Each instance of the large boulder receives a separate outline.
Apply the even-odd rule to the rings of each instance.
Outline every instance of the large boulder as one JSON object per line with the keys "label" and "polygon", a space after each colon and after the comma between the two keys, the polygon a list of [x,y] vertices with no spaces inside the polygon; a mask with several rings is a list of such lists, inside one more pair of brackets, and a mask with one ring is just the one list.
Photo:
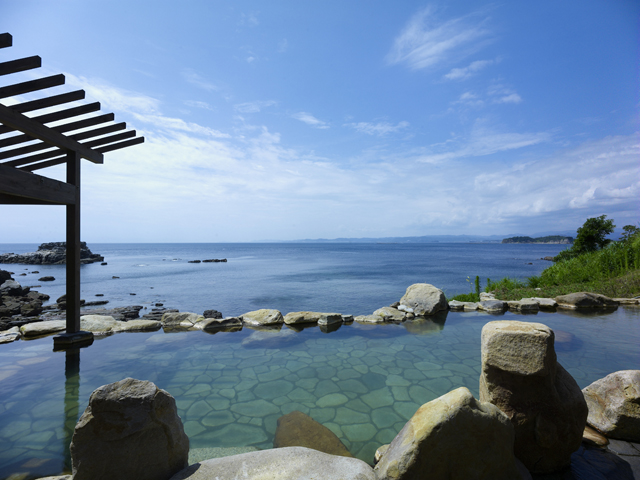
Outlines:
{"label": "large boulder", "polygon": [[76,425],[70,446],[73,476],[74,480],[165,480],[186,467],[189,453],[189,441],[177,412],[175,400],[169,393],[156,387],[152,382],[128,378],[100,387],[92,393],[88,406]]}
{"label": "large boulder", "polygon": [[560,308],[578,309],[599,308],[613,308],[618,306],[619,302],[603,295],[586,292],[579,292],[566,295],[558,296],[555,300]]}
{"label": "large boulder", "polygon": [[408,287],[405,294],[400,300],[400,304],[412,309],[414,314],[418,316],[433,315],[440,311],[448,310],[448,304],[444,293],[439,289],[429,284],[421,284],[412,285]]}
{"label": "large boulder", "polygon": [[554,345],[554,332],[544,324],[512,321],[494,321],[486,324],[482,331],[481,341],[482,371],[480,379],[480,400],[494,404],[508,416],[515,428],[515,455],[533,473],[549,473],[563,469],[570,464],[572,453],[579,448],[586,423],[587,407],[581,391],[574,379],[557,361]]}
{"label": "large boulder", "polygon": [[626,370],[613,373],[593,383],[582,390],[589,410],[587,422],[599,431],[612,438],[634,442],[640,442],[640,370]]}
{"label": "large boulder", "polygon": [[280,311],[273,309],[262,309],[254,311],[248,312],[241,316],[243,323],[250,326],[263,326],[284,324],[284,320]]}
{"label": "large boulder", "polygon": [[493,480],[521,480],[513,453],[514,429],[506,415],[492,404],[478,402],[466,387],[461,387],[421,406],[392,442],[375,467],[375,472],[380,480],[437,480],[460,479]]}
{"label": "large boulder", "polygon": [[326,454],[313,449],[301,447],[288,447],[260,451],[207,460],[192,465],[173,476],[170,480],[235,480],[239,479],[282,480],[309,480],[313,479],[332,480],[378,480],[372,468],[364,462],[358,459]]}
{"label": "large boulder", "polygon": [[274,448],[279,448],[296,446],[310,448],[329,454],[348,457],[352,457],[352,455],[341,441],[331,430],[319,423],[309,416],[299,411],[294,411],[290,413],[282,416],[277,421],[277,427],[273,443]]}

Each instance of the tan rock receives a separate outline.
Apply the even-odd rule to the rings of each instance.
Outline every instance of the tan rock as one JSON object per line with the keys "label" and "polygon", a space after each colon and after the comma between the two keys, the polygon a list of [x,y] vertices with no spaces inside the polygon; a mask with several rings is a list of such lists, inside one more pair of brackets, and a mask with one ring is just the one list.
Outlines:
{"label": "tan rock", "polygon": [[189,443],[178,414],[174,398],[164,390],[159,389],[151,382],[128,378],[100,387],[91,394],[89,404],[75,428],[70,447],[74,480],[156,480],[167,479],[187,466]]}
{"label": "tan rock", "polygon": [[433,315],[440,311],[448,310],[448,305],[444,293],[439,289],[430,284],[422,283],[412,285],[407,288],[405,295],[401,298],[400,303],[412,309],[414,314],[418,316]]}
{"label": "tan rock", "polygon": [[529,299],[532,300],[538,303],[540,309],[545,310],[554,310],[556,309],[558,305],[555,299],[550,298],[534,297],[533,297]]}
{"label": "tan rock", "polygon": [[606,437],[596,430],[588,425],[586,425],[583,433],[583,437],[582,441],[588,445],[599,446],[605,446],[609,444],[609,440]]}
{"label": "tan rock", "polygon": [[435,480],[458,479],[495,480],[521,480],[513,453],[514,430],[508,418],[494,405],[478,402],[464,386],[421,406],[392,442],[376,466],[375,471],[380,480]]}
{"label": "tan rock", "polygon": [[633,442],[640,442],[640,370],[625,370],[612,373],[582,389],[589,411],[587,423],[608,437]]}
{"label": "tan rock", "polygon": [[377,464],[388,449],[390,444],[386,444],[379,447],[376,451],[374,457],[374,464]]}
{"label": "tan rock", "polygon": [[389,307],[382,307],[373,312],[373,316],[379,316],[383,318],[385,322],[394,322],[392,321],[400,322],[405,319],[406,313],[395,308]]}
{"label": "tan rock", "polygon": [[515,311],[525,313],[533,313],[538,312],[540,308],[539,303],[534,300],[530,299],[522,299],[518,301],[508,301],[507,303],[510,311]]}
{"label": "tan rock", "polygon": [[343,322],[343,318],[341,314],[335,313],[322,313],[318,321],[318,326],[325,326],[337,324],[341,324]]}
{"label": "tan rock", "polygon": [[587,410],[582,393],[575,381],[556,360],[553,331],[543,324],[511,321],[495,321],[484,325],[481,338],[482,360],[482,373],[480,379],[480,400],[490,402],[500,408],[510,419],[515,428],[515,454],[532,473],[548,473],[560,470],[569,465],[572,453],[579,448],[586,422]]}
{"label": "tan rock", "polygon": [[203,316],[196,313],[184,312],[167,312],[162,315],[161,322],[163,326],[178,327],[189,328],[194,326],[195,324],[204,320]]}
{"label": "tan rock", "polygon": [[233,327],[238,327],[242,328],[242,319],[239,317],[228,317],[224,318],[206,318],[200,322],[195,325],[196,328],[203,330],[212,330]]}
{"label": "tan rock", "polygon": [[136,320],[122,321],[118,322],[113,328],[112,332],[123,332],[150,331],[154,331],[158,330],[162,327],[162,323],[159,321],[143,319],[134,319]]}
{"label": "tan rock", "polygon": [[640,298],[613,298],[612,300],[617,302],[621,305],[640,305]]}
{"label": "tan rock", "polygon": [[62,320],[55,320],[51,321],[34,322],[20,326],[20,331],[23,336],[28,338],[55,333],[66,330],[66,321]]}
{"label": "tan rock", "polygon": [[291,325],[303,323],[313,323],[318,322],[322,314],[323,313],[317,312],[302,311],[300,312],[290,312],[285,315],[283,319],[284,323],[288,325]]}
{"label": "tan rock", "polygon": [[309,416],[299,411],[294,411],[290,413],[282,416],[277,421],[277,427],[273,443],[274,448],[292,447],[294,446],[310,448],[329,454],[349,457],[353,457],[346,447],[334,433],[326,427],[319,423]]}
{"label": "tan rock", "polygon": [[250,326],[266,326],[283,324],[284,320],[282,314],[278,310],[272,309],[261,309],[255,311],[247,312],[241,316],[243,323]]}
{"label": "tan rock", "polygon": [[374,324],[383,323],[385,322],[384,317],[379,316],[375,315],[361,315],[355,317],[354,320],[355,321],[359,323],[365,323]]}

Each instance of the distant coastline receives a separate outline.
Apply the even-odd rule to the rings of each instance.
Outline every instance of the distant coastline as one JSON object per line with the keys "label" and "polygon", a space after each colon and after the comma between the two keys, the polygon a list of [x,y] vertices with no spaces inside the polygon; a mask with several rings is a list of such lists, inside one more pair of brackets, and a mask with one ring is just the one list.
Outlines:
{"label": "distant coastline", "polygon": [[512,243],[525,244],[566,244],[568,245],[573,243],[573,237],[567,236],[551,235],[547,236],[534,238],[527,236],[519,236],[508,238],[503,239],[501,243],[506,244]]}

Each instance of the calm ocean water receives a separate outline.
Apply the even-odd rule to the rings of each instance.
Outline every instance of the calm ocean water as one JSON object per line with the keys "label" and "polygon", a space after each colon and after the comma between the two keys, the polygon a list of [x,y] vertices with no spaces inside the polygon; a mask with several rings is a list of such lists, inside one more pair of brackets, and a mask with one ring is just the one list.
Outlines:
{"label": "calm ocean water", "polygon": [[[92,264],[82,266],[81,276],[82,296],[86,301],[95,300],[95,294],[103,294],[110,306],[141,305],[149,308],[156,303],[163,303],[166,307],[199,313],[207,309],[217,309],[226,316],[237,315],[260,308],[274,308],[286,313],[290,311],[332,311],[355,315],[372,313],[375,309],[399,300],[409,285],[424,282],[434,284],[449,296],[469,292],[471,284],[465,279],[479,275],[484,286],[487,278],[498,279],[507,276],[521,279],[538,274],[551,263],[540,258],[555,255],[566,247],[561,245],[436,243],[422,244],[90,244],[89,248],[95,253],[103,255],[108,265]],[[37,290],[50,295],[53,301],[65,292],[65,266],[0,265],[0,268],[28,275],[15,277],[22,285],[41,285]],[[37,250],[37,244],[0,244],[1,252],[23,253]],[[210,263],[190,264],[188,260],[201,260],[226,257],[228,263]],[[53,275],[56,281],[44,283],[37,280],[44,275]]]}
{"label": "calm ocean water", "polygon": [[[272,448],[279,418],[297,409],[333,431],[354,456],[370,463],[377,447],[390,442],[421,405],[463,385],[477,397],[481,362],[480,337],[483,326],[491,320],[535,321],[555,330],[557,358],[582,388],[614,371],[636,368],[640,361],[640,308],[621,308],[615,311],[517,314],[490,315],[484,312],[449,312],[434,319],[380,325],[342,324],[326,330],[312,324],[304,329],[284,327],[267,331],[245,328],[236,332],[138,332],[100,337],[77,354],[54,351],[51,336],[0,345],[0,479],[31,479],[70,471],[69,443],[78,419],[95,388],[128,377],[151,381],[173,395],[190,444],[190,463],[235,451]],[[282,311],[313,310],[363,314],[398,300],[410,284],[428,281],[451,295],[470,291],[466,276],[497,279],[507,276],[524,279],[543,270],[549,263],[539,259],[560,252],[560,245],[442,244],[212,244],[94,245],[91,251],[104,255],[108,265],[91,264],[82,267],[82,294],[89,301],[102,292],[110,306],[163,303],[167,306],[200,313],[212,307],[229,316],[260,308],[276,308]],[[57,279],[36,289],[55,298],[64,292],[64,266],[0,265],[1,269],[9,269],[23,285],[37,285],[41,275],[52,275]],[[34,251],[38,245],[0,245],[0,250],[17,253]],[[189,264],[187,260],[227,258],[227,263]]]}

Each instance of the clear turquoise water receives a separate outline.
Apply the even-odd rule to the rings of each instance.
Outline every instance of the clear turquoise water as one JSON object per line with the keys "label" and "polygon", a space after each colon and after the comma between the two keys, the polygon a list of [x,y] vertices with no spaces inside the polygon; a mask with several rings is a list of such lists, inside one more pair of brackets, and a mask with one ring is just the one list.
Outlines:
{"label": "clear turquoise water", "polygon": [[462,385],[477,395],[480,370],[480,332],[487,321],[510,319],[545,323],[557,332],[558,361],[572,374],[581,388],[614,371],[640,367],[640,309],[622,308],[614,312],[589,314],[569,312],[522,315],[509,313],[499,316],[476,313],[452,312],[436,321],[408,322],[397,325],[345,325],[327,334],[316,326],[298,332],[285,327],[278,331],[246,330],[212,335],[202,332],[118,334],[98,340],[80,353],[80,373],[65,378],[65,353],[52,351],[51,337],[0,346],[0,478],[27,471],[32,477],[58,473],[64,469],[70,433],[94,388],[127,377],[150,380],[174,396],[192,448],[253,446],[259,448],[271,448],[278,417],[298,409],[333,430],[355,456],[371,463],[375,448],[390,441],[420,405]]}

